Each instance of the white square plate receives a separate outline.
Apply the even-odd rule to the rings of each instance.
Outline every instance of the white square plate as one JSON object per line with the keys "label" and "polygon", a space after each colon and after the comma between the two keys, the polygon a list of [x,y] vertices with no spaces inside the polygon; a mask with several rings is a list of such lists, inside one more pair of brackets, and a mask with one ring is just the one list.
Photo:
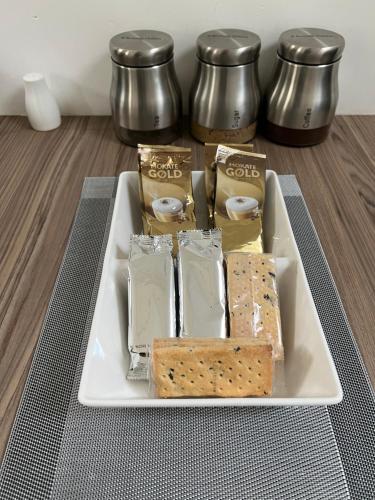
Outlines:
{"label": "white square plate", "polygon": [[[129,362],[127,346],[127,262],[130,235],[142,232],[141,211],[138,192],[138,174],[134,172],[125,172],[120,175],[110,232],[103,267],[102,275],[82,375],[78,398],[83,405],[100,407],[235,406],[318,405],[328,405],[340,402],[342,398],[342,390],[333,361],[326,342],[308,284],[292,230],[276,172],[267,171],[264,224],[265,247],[267,252],[272,252],[277,260],[282,327],[285,352],[285,384],[277,385],[273,397],[255,398],[221,398],[157,399],[148,397],[148,383],[126,381]],[[198,227],[207,227],[207,219],[203,172],[193,172],[193,185]]]}

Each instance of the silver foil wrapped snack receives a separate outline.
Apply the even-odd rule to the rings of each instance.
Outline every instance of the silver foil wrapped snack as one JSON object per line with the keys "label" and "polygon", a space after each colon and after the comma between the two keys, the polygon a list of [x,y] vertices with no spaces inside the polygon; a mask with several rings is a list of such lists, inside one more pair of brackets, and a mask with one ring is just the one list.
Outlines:
{"label": "silver foil wrapped snack", "polygon": [[226,309],[225,282],[223,264],[223,255],[221,245],[221,230],[216,229],[202,231],[200,230],[182,231],[177,234],[179,251],[178,258],[179,304],[180,337],[213,337],[226,338]]}
{"label": "silver foil wrapped snack", "polygon": [[146,235],[133,235],[130,243],[129,266],[128,301],[129,324],[128,329],[128,347],[130,355],[130,365],[127,377],[130,380],[148,380],[149,355],[153,338],[174,337],[176,333],[175,294],[174,269],[172,254],[173,243],[171,235],[150,236]]}

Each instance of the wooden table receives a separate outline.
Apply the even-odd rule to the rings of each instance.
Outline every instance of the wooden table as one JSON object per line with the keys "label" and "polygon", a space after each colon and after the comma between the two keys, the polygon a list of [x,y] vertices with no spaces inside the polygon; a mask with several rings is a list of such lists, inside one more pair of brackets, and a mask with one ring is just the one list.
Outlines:
{"label": "wooden table", "polygon": [[[26,119],[21,117],[1,117],[0,122],[0,457],[4,450],[29,368],[33,353],[67,241],[84,178],[88,176],[114,176],[125,170],[136,170],[136,150],[125,146],[115,138],[109,117],[66,117],[58,130],[43,133],[31,130]],[[260,137],[254,140],[256,151],[267,153],[268,166],[280,174],[292,173],[297,176],[334,277],[352,328],[373,383],[375,379],[375,264],[375,116],[349,116],[336,118],[329,138],[324,144],[310,148],[291,148],[275,145]],[[187,132],[178,144],[193,147],[193,157],[196,170],[202,167],[202,146],[195,143]]]}

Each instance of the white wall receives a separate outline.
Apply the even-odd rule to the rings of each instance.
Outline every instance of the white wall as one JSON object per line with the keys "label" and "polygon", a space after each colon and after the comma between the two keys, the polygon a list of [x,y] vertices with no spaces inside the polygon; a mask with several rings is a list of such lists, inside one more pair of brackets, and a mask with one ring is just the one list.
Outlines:
{"label": "white wall", "polygon": [[167,31],[174,37],[177,71],[185,96],[188,91],[194,66],[194,46],[197,35],[208,29],[224,27],[237,27],[255,31],[262,38],[262,49],[260,61],[261,79],[263,83],[268,80],[275,54],[275,44],[281,31],[293,27],[320,27],[336,30],[346,38],[346,47],[340,69],[340,97],[338,114],[375,114],[375,0],[193,0],[133,0],[1,0],[0,61],[0,114],[24,114],[22,74],[36,70],[45,74],[64,114],[110,114],[108,98],[111,74],[111,66],[108,51],[108,43],[111,36],[122,31],[133,29],[152,28]]}

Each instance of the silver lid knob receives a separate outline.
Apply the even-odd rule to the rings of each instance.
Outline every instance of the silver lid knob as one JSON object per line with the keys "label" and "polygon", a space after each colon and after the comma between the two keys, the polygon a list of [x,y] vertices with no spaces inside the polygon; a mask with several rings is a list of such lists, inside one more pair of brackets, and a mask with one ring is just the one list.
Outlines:
{"label": "silver lid knob", "polygon": [[261,41],[258,35],[249,31],[237,29],[219,29],[205,32],[198,37],[197,42],[197,56],[203,61],[210,64],[222,66],[236,66],[250,63],[257,59],[259,55],[261,45]]}
{"label": "silver lid knob", "polygon": [[154,30],[136,30],[118,34],[110,40],[110,50],[112,59],[118,64],[123,66],[140,67],[152,66],[161,64],[169,60],[173,54],[173,39],[169,34]]}
{"label": "silver lid knob", "polygon": [[282,58],[292,62],[309,65],[322,65],[332,63],[340,59],[344,49],[345,41],[341,35],[332,31],[316,28],[300,28],[288,30],[282,33],[279,39],[279,44],[278,53]]}

